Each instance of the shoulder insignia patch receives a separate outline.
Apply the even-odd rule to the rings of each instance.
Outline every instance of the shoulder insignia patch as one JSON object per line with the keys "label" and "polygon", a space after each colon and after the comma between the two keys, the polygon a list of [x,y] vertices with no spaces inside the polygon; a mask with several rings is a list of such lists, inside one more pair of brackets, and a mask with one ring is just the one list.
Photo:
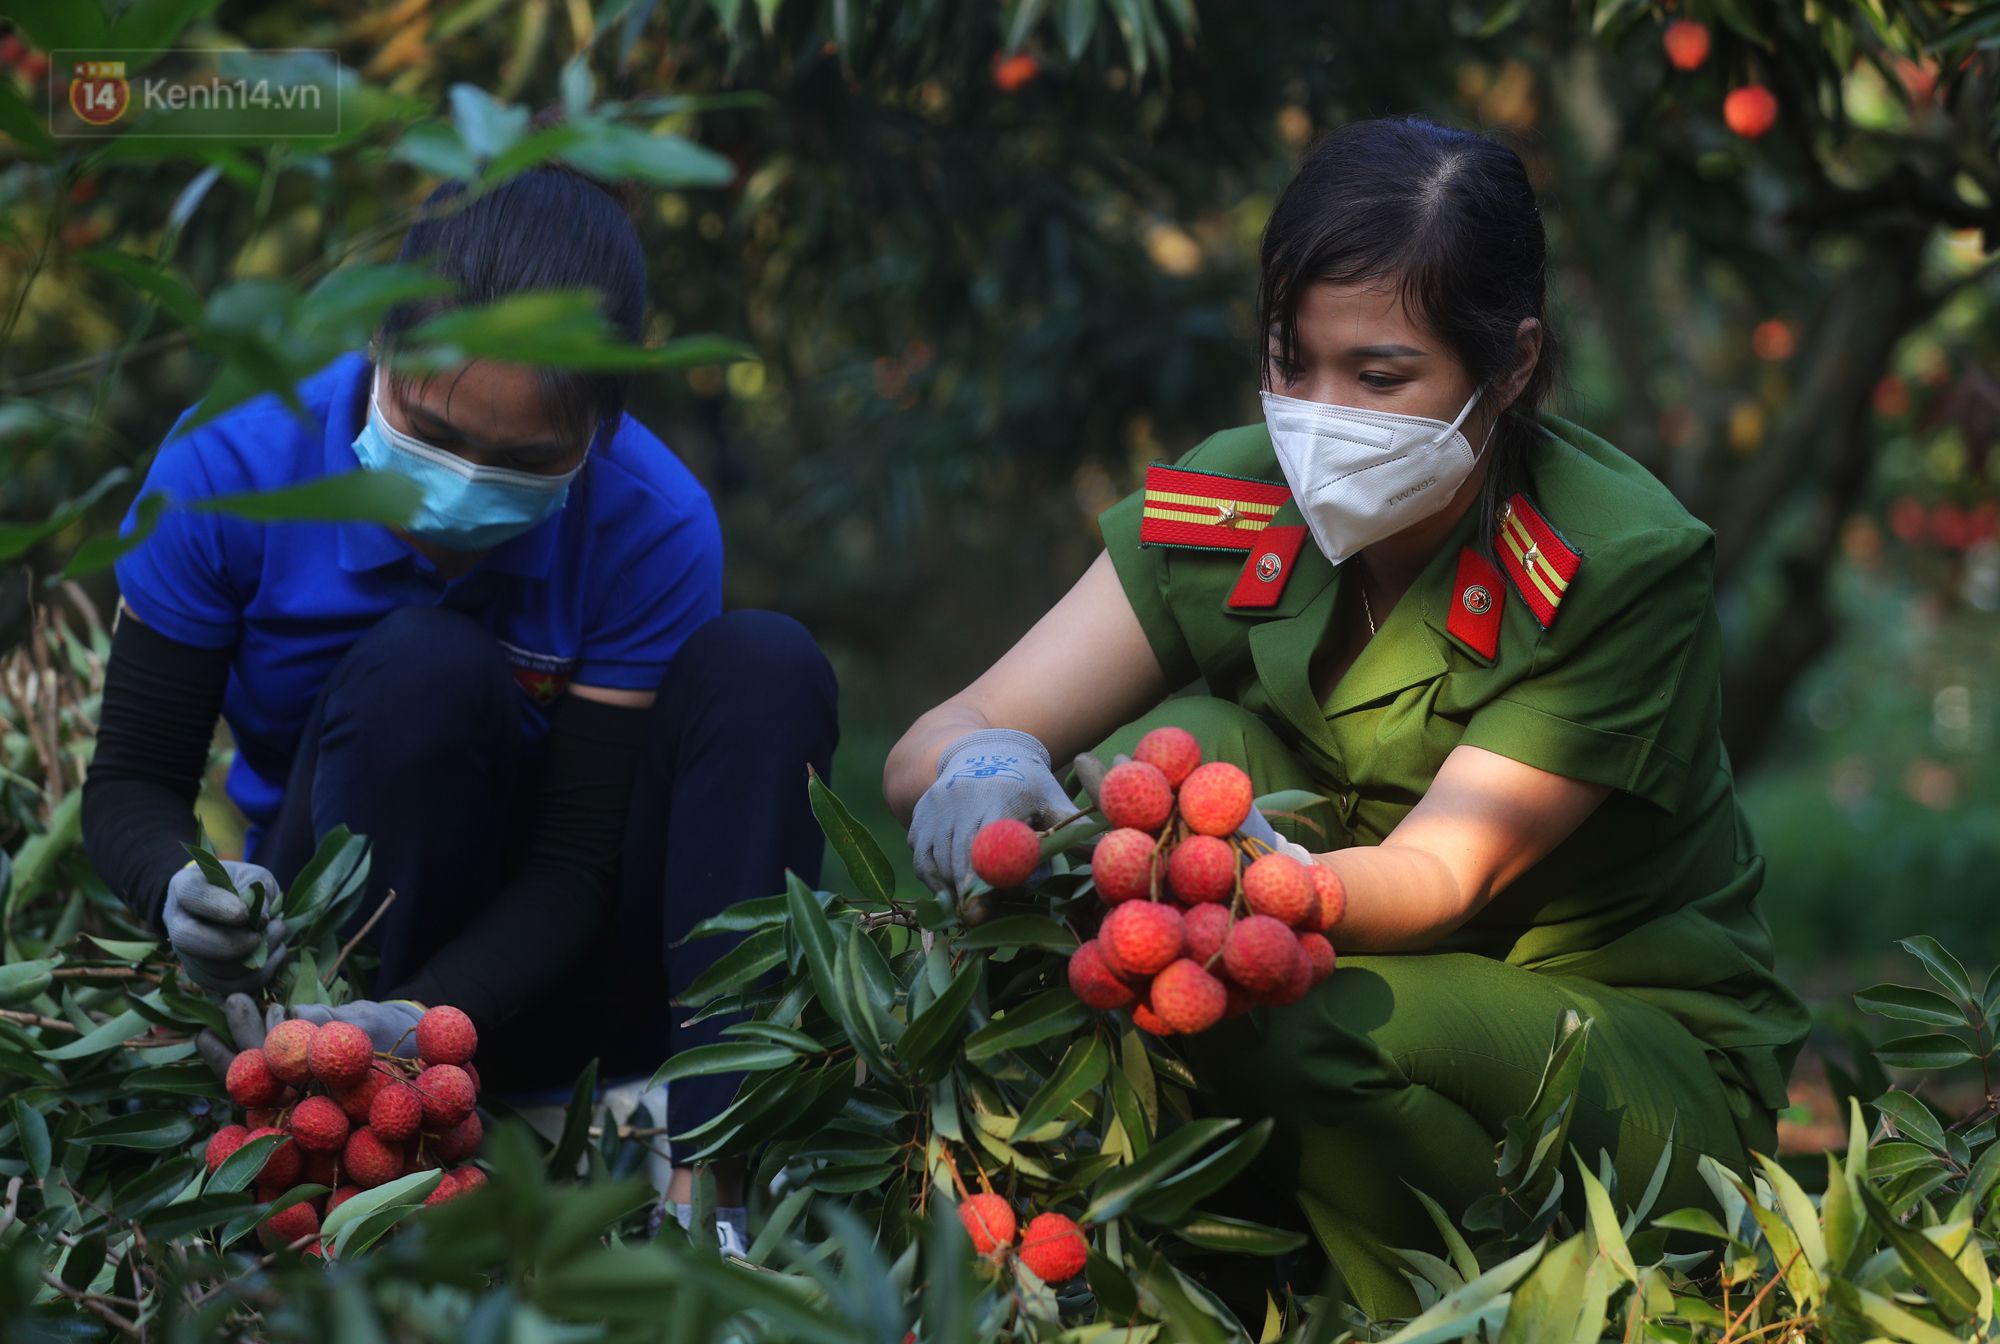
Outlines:
{"label": "shoulder insignia patch", "polygon": [[1285,484],[1160,465],[1149,466],[1144,487],[1140,545],[1160,545],[1237,552],[1250,551],[1279,508],[1292,497]]}
{"label": "shoulder insignia patch", "polygon": [[1248,551],[1243,569],[1227,603],[1231,609],[1256,609],[1277,606],[1295,568],[1307,531],[1304,525],[1277,525],[1263,528]]}
{"label": "shoulder insignia patch", "polygon": [[1447,618],[1447,632],[1462,641],[1490,662],[1497,656],[1505,594],[1498,569],[1474,547],[1466,546],[1461,550]]}
{"label": "shoulder insignia patch", "polygon": [[1497,547],[1500,560],[1516,590],[1545,629],[1552,624],[1571,580],[1579,568],[1582,557],[1555,530],[1522,494],[1518,493],[1502,508]]}

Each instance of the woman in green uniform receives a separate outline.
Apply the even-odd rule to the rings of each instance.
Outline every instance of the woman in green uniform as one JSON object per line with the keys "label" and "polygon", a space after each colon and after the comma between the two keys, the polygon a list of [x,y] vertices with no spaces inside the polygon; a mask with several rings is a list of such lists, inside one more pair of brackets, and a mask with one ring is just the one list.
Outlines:
{"label": "woman in green uniform", "polygon": [[1263,423],[1215,434],[1101,517],[1106,551],[1058,604],[981,678],[913,725],[889,757],[884,784],[931,886],[952,890],[968,879],[970,836],[1001,815],[1049,825],[1071,806],[1050,765],[1082,750],[1127,751],[1147,729],[1175,723],[1250,772],[1260,792],[1306,787],[1332,800],[1319,832],[1285,821],[1281,848],[1333,870],[1347,889],[1339,971],[1302,1001],[1196,1038],[1205,1080],[1229,1104],[1276,1116],[1302,1206],[1362,1306],[1380,1313],[1412,1305],[1393,1248],[1435,1246],[1435,1233],[1407,1181],[1458,1214],[1494,1188],[1493,1145],[1533,1098],[1558,1021],[1571,1009],[1593,1022],[1569,1142],[1589,1158],[1608,1150],[1628,1191],[1642,1188],[1671,1131],[1676,1155],[1664,1199],[1702,1202],[1698,1154],[1741,1168],[1750,1149],[1769,1152],[1808,1014],[1773,973],[1770,936],[1754,905],[1764,866],[1739,806],[1719,729],[1719,658],[1711,534],[1646,470],[1603,440],[1543,410],[1558,352],[1544,309],[1546,238],[1526,170],[1512,150],[1481,136],[1409,118],[1350,123],[1317,145],[1275,207],[1262,241]]}

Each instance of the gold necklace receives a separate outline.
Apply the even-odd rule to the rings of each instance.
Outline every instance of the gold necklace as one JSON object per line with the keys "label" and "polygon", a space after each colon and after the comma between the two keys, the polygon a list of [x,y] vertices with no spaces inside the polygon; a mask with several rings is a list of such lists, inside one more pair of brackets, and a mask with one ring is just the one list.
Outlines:
{"label": "gold necklace", "polygon": [[1376,622],[1372,614],[1372,605],[1369,600],[1364,579],[1357,571],[1357,583],[1364,606],[1364,611],[1372,638],[1377,632]]}

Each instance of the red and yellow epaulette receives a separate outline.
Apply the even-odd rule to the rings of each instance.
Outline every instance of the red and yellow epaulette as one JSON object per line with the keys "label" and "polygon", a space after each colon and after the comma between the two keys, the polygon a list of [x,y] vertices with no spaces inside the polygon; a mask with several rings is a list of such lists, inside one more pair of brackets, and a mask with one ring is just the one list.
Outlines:
{"label": "red and yellow epaulette", "polygon": [[1139,543],[1241,552],[1252,548],[1259,533],[1269,526],[1276,511],[1292,497],[1287,485],[1209,472],[1157,465],[1147,468]]}
{"label": "red and yellow epaulette", "polygon": [[1551,625],[1583,557],[1568,544],[1522,494],[1516,493],[1502,509],[1497,548],[1499,558],[1514,586],[1544,629]]}

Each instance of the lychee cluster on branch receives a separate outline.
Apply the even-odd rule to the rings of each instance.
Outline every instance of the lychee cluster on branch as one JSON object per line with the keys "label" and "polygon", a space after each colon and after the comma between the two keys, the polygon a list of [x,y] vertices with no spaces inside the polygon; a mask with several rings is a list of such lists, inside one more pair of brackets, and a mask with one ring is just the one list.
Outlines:
{"label": "lychee cluster on branch", "polygon": [[[445,1202],[485,1183],[484,1171],[469,1163],[484,1139],[477,1109],[478,1075],[471,1062],[478,1036],[469,1016],[455,1007],[430,1007],[415,1028],[416,1059],[376,1052],[367,1033],[352,1024],[288,1019],[271,1028],[261,1046],[238,1053],[228,1069],[225,1086],[232,1099],[246,1110],[245,1124],[227,1124],[207,1139],[203,1157],[211,1173],[247,1142],[270,1135],[280,1136],[255,1180],[257,1199],[271,1203],[301,1185],[324,1185],[330,1192],[298,1202],[270,1217],[259,1230],[266,1245],[277,1250],[318,1234],[322,1218],[354,1195],[429,1167],[446,1168],[426,1204]],[[325,1254],[316,1239],[305,1248],[308,1254]]]}
{"label": "lychee cluster on branch", "polygon": [[[1129,760],[1105,773],[1097,803],[1113,829],[1098,840],[1091,861],[1092,878],[1107,911],[1095,937],[1083,943],[1070,958],[1068,978],[1077,998],[1099,1010],[1129,1009],[1136,1026],[1155,1035],[1195,1034],[1254,1006],[1294,1004],[1335,969],[1336,955],[1329,934],[1345,914],[1345,892],[1338,876],[1324,865],[1299,862],[1240,832],[1255,802],[1250,776],[1231,762],[1202,762],[1199,745],[1187,730],[1167,726],[1145,734]],[[1039,836],[1020,821],[997,821],[982,829],[971,847],[975,870],[994,886],[1020,885],[1039,863]]]}
{"label": "lychee cluster on branch", "polygon": [[1042,1212],[1029,1221],[1016,1245],[1017,1219],[1011,1204],[1000,1194],[982,1193],[969,1196],[957,1209],[977,1254],[997,1261],[1012,1255],[1046,1284],[1059,1285],[1083,1272],[1090,1251],[1080,1225],[1066,1215],[1052,1211]]}

